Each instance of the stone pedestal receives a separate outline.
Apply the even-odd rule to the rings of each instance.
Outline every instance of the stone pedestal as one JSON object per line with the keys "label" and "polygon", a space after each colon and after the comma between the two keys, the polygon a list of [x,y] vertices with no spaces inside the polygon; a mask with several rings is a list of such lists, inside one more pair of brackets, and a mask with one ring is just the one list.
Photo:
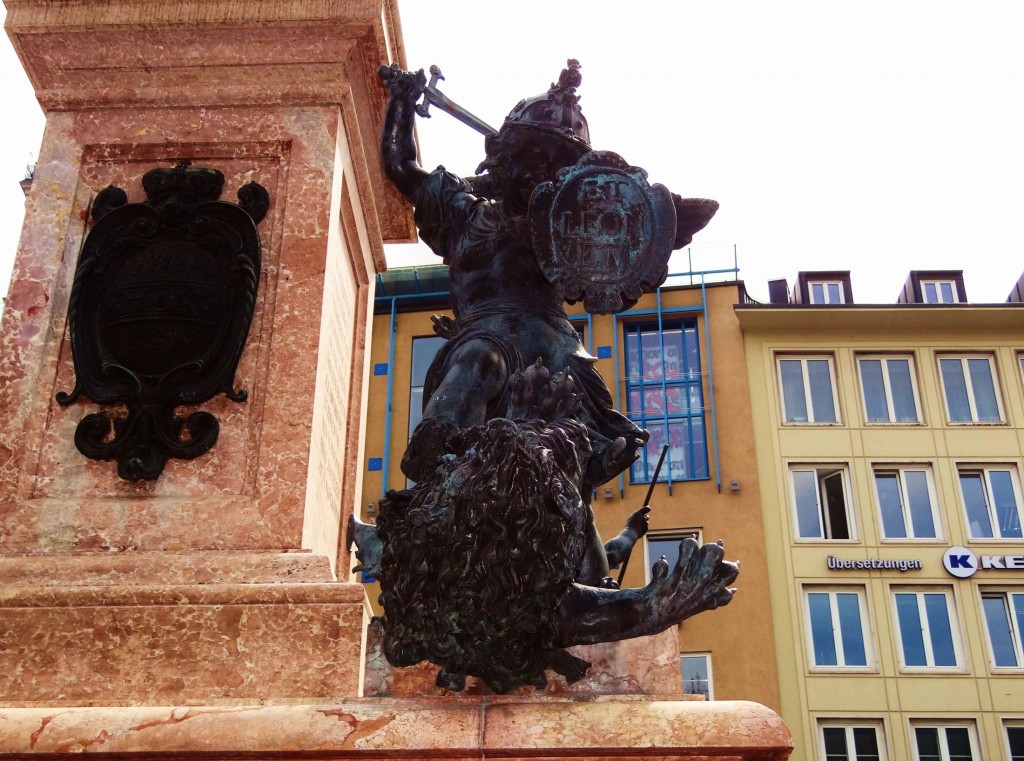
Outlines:
{"label": "stone pedestal", "polygon": [[469,699],[421,698],[417,700],[381,699],[307,705],[177,707],[114,709],[105,708],[0,710],[0,757],[43,758],[75,752],[127,754],[121,758],[147,758],[158,752],[161,757],[213,759],[305,759],[312,753],[335,759],[368,758],[470,760],[489,758],[517,759],[602,759],[642,758],[663,761],[784,761],[791,752],[790,734],[776,714],[756,703],[665,700],[647,696],[611,696],[588,699],[496,697]]}
{"label": "stone pedestal", "polygon": [[[385,97],[374,76],[380,62],[404,62],[395,0],[79,0],[7,0],[7,28],[48,116],[0,338],[0,663],[0,758],[41,758],[78,751],[132,757],[297,759],[324,752],[332,758],[646,758],[785,759],[791,742],[778,716],[757,704],[686,701],[678,692],[677,646],[651,652],[641,640],[587,654],[597,666],[583,692],[555,685],[547,695],[431,695],[426,667],[410,683],[428,681],[427,689],[400,689],[376,673],[371,696],[363,696],[368,608],[362,586],[353,582],[342,531],[359,492],[365,412],[368,335],[373,275],[385,266],[382,243],[413,238],[411,212],[383,177],[376,152]],[[226,201],[253,180],[270,191],[270,210],[259,226],[263,255],[253,323],[234,381],[250,393],[241,405],[222,396],[200,405],[220,420],[220,437],[211,451],[192,461],[170,460],[157,481],[133,483],[118,479],[114,463],[88,460],[73,445],[77,422],[98,408],[86,398],[64,408],[54,398],[76,384],[66,326],[71,288],[92,202],[103,187],[119,185],[133,202],[143,201],[142,174],[186,160],[224,172]]]}
{"label": "stone pedestal", "polygon": [[[48,115],[0,338],[0,639],[0,703],[8,706],[183,705],[353,698],[360,695],[367,606],[362,586],[349,580],[350,559],[341,531],[358,494],[373,277],[384,265],[382,242],[412,238],[411,212],[382,177],[377,146],[385,97],[374,77],[378,63],[402,54],[394,2],[345,0],[248,3],[243,0],[87,0],[71,4],[33,0],[7,0],[7,29]],[[66,323],[72,283],[92,200],[107,185],[122,187],[132,203],[146,200],[140,181],[148,169],[173,166],[184,160],[224,172],[226,202],[247,182],[259,182],[270,192],[270,211],[258,227],[264,250],[253,323],[234,381],[250,393],[241,405],[221,395],[199,406],[220,419],[220,436],[212,450],[195,460],[170,460],[158,481],[134,483],[118,479],[115,463],[87,460],[73,445],[77,422],[98,407],[86,398],[62,408],[54,396],[76,385]]]}

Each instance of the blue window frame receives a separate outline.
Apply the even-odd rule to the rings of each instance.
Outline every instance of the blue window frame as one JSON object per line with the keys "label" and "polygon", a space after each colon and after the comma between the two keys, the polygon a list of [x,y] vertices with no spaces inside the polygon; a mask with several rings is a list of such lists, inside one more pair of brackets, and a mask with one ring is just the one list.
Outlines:
{"label": "blue window frame", "polygon": [[701,366],[696,319],[663,321],[660,330],[657,323],[633,323],[625,325],[627,414],[629,418],[650,432],[650,440],[631,470],[631,482],[650,483],[663,446],[668,444],[669,450],[658,481],[702,480],[709,477]]}

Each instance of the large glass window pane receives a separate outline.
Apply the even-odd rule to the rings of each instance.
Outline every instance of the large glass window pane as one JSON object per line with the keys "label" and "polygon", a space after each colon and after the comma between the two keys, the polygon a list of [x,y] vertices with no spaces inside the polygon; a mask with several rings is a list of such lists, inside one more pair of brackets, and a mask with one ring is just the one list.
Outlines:
{"label": "large glass window pane", "polygon": [[1021,636],[1024,636],[1024,593],[1016,593],[1008,595],[1011,612],[1011,615],[1015,622],[1016,630],[1016,637],[1019,649],[1024,653],[1024,644],[1020,640]]}
{"label": "large glass window pane", "polygon": [[860,359],[860,366],[862,387],[865,403],[867,418],[868,422],[890,422],[889,413],[882,371],[882,361],[878,359]]}
{"label": "large glass window pane", "polygon": [[835,411],[831,380],[830,364],[828,360],[807,360],[808,378],[811,390],[812,408],[814,416],[814,422],[836,422],[837,418]]}
{"label": "large glass window pane", "polygon": [[883,527],[883,533],[885,537],[890,539],[907,538],[907,534],[903,511],[898,474],[894,473],[876,473],[876,484]]}
{"label": "large glass window pane", "polygon": [[885,362],[888,370],[894,415],[897,422],[917,422],[918,416],[914,395],[910,364],[908,359],[891,358]]}
{"label": "large glass window pane", "polygon": [[822,731],[826,757],[826,761],[850,761],[847,744],[845,727],[824,727]]}
{"label": "large glass window pane", "polygon": [[913,531],[914,538],[937,538],[927,472],[920,470],[908,470],[903,473],[906,485],[906,495]]}
{"label": "large glass window pane", "polygon": [[949,750],[949,761],[969,761],[973,758],[969,730],[965,727],[947,727],[945,731],[948,750]]}
{"label": "large glass window pane", "polygon": [[803,379],[802,360],[780,360],[780,367],[785,415],[786,422],[808,422],[808,414]]}
{"label": "large glass window pane", "polygon": [[942,761],[940,754],[938,733],[938,729],[933,727],[916,727],[915,734],[918,756],[918,761]]}
{"label": "large glass window pane", "polygon": [[845,665],[850,666],[866,666],[867,664],[859,600],[859,596],[854,593],[837,593],[836,597]]}
{"label": "large glass window pane", "polygon": [[695,320],[675,321],[659,324],[629,324],[624,327],[627,371],[626,385],[627,415],[650,432],[650,439],[631,471],[632,482],[646,483],[652,480],[663,446],[670,447],[664,466],[658,476],[658,481],[705,479],[709,474],[703,403],[703,392]]}
{"label": "large glass window pane", "polygon": [[972,416],[962,364],[959,358],[942,358],[939,362],[950,422],[968,422],[972,421]]}
{"label": "large glass window pane", "polygon": [[810,618],[812,637],[812,644],[814,655],[814,664],[820,666],[830,666],[838,664],[838,659],[833,631],[833,625],[831,613],[830,595],[826,593],[809,593],[808,598],[808,606]]}
{"label": "large glass window pane", "polygon": [[995,512],[995,520],[999,530],[999,536],[1003,538],[1021,538],[1022,534],[1020,518],[1012,476],[1009,470],[990,470],[989,474],[992,490],[992,500]]}
{"label": "large glass window pane", "polygon": [[1007,605],[1007,598],[1002,594],[982,596],[982,601],[993,658],[994,665],[998,667],[1018,667],[1017,649],[1014,642],[1014,635]]}
{"label": "large glass window pane", "polygon": [[436,354],[445,343],[445,339],[438,336],[414,338],[412,343],[409,418],[408,436],[411,436],[422,417],[423,399],[423,388],[428,370]]}
{"label": "large glass window pane", "polygon": [[793,471],[793,482],[797,514],[798,536],[802,538],[822,538],[822,529],[820,511],[818,506],[817,477],[815,471],[805,470]]}
{"label": "large glass window pane", "polygon": [[988,509],[985,484],[982,473],[960,473],[961,490],[963,495],[970,536],[974,538],[992,538],[994,533]]}
{"label": "large glass window pane", "polygon": [[705,654],[698,655],[682,655],[680,659],[684,694],[697,694],[702,695],[707,699],[711,699],[711,686],[709,662],[709,656]]}
{"label": "large glass window pane", "polygon": [[988,358],[968,358],[968,364],[978,421],[987,422],[997,422],[1001,419],[997,401],[991,363]]}
{"label": "large glass window pane", "polygon": [[1024,761],[1024,726],[1007,726],[1006,729],[1009,751],[1010,751],[1010,761]]}
{"label": "large glass window pane", "polygon": [[924,639],[919,612],[917,595],[910,593],[899,593],[895,595],[897,615],[904,659],[904,665],[912,667],[928,665],[925,649]]}
{"label": "large glass window pane", "polygon": [[946,596],[942,594],[923,594],[934,663],[935,666],[956,666],[956,657]]}
{"label": "large glass window pane", "polygon": [[853,727],[853,734],[857,761],[880,761],[880,754],[877,732],[873,727]]}

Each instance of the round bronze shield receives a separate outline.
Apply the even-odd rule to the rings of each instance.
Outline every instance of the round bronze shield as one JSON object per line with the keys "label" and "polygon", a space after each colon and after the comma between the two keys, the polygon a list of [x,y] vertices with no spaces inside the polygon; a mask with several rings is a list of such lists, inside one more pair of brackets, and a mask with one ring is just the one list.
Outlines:
{"label": "round bronze shield", "polygon": [[582,301],[587,312],[602,314],[617,312],[630,305],[645,291],[654,289],[664,281],[675,235],[675,214],[670,192],[662,185],[648,185],[645,170],[631,166],[614,152],[594,151],[586,154],[573,166],[559,171],[555,181],[541,184],[532,195],[529,208],[529,221],[535,254],[541,270],[566,301]]}

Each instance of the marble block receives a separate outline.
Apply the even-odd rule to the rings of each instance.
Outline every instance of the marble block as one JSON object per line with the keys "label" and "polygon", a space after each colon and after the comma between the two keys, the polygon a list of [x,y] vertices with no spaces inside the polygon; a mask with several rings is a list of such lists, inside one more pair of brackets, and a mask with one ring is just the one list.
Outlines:
{"label": "marble block", "polygon": [[490,758],[517,759],[603,759],[642,758],[663,761],[786,761],[792,750],[792,737],[779,717],[764,706],[744,701],[702,702],[647,697],[603,696],[588,699],[489,697],[467,701],[441,698],[385,699],[302,705],[162,707],[158,708],[0,709],[0,759],[41,757],[67,753],[133,754],[142,759],[155,749],[178,758],[302,759],[319,752],[338,759],[372,758],[465,760]]}
{"label": "marble block", "polygon": [[[676,695],[680,699],[704,699],[697,696],[683,695],[679,656],[678,627],[671,627],[658,635],[627,640],[568,648],[572,654],[591,663],[591,667],[580,681],[570,684],[561,675],[549,670],[546,674],[549,682],[541,694],[531,686],[521,686],[513,694],[520,696],[552,695]],[[412,698],[418,696],[474,696],[491,694],[489,688],[477,677],[468,676],[464,691],[455,694],[434,684],[440,667],[427,662],[410,667],[396,668],[388,663],[382,652],[380,624],[375,620],[369,626],[367,637],[367,657],[364,696]]]}
{"label": "marble block", "polygon": [[327,560],[309,553],[225,554],[209,557],[141,553],[135,556],[0,559],[0,706],[183,705],[228,701],[239,705],[273,699],[308,700],[359,697],[364,633],[369,607],[360,584],[333,582]]}

